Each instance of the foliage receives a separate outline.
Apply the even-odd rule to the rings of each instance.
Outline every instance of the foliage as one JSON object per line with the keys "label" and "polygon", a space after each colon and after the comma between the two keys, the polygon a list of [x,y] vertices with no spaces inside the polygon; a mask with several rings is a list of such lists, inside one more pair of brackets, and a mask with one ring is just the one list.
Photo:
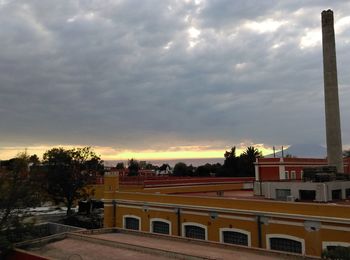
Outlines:
{"label": "foliage", "polygon": [[167,169],[171,169],[170,168],[169,164],[163,164],[159,167],[159,171],[166,171]]}
{"label": "foliage", "polygon": [[[182,162],[179,162],[174,166],[173,173],[174,176],[191,176],[206,177],[214,175],[218,177],[251,177],[255,176],[255,170],[254,163],[256,159],[262,157],[262,153],[257,149],[252,146],[247,147],[245,151],[239,156],[236,156],[236,147],[234,146],[228,151],[226,151],[224,155],[225,159],[223,166],[219,163],[213,164],[208,163],[197,167],[189,166]],[[165,170],[168,166],[167,164],[163,164],[159,169],[160,171]]]}
{"label": "foliage", "polygon": [[212,176],[210,175],[211,171],[211,166],[210,164],[206,164],[201,166],[200,166],[196,168],[195,172],[195,176],[205,177]]}
{"label": "foliage", "polygon": [[237,147],[233,146],[230,151],[226,151],[224,155],[225,159],[224,164],[222,168],[217,170],[217,176],[226,177],[253,177],[255,174],[254,163],[256,160],[256,158],[262,157],[262,153],[257,149],[251,146],[246,148],[246,149],[238,158],[236,155],[236,148]]}
{"label": "foliage", "polygon": [[214,175],[215,175],[220,172],[221,168],[222,168],[221,164],[217,163],[215,164],[211,164],[207,163],[207,164],[197,167],[195,171],[194,175],[200,177],[208,177]]}
{"label": "foliage", "polygon": [[118,162],[116,166],[116,169],[119,170],[124,170],[125,168],[125,166],[123,162]]}
{"label": "foliage", "polygon": [[138,176],[138,172],[140,168],[138,161],[132,158],[133,159],[128,160],[128,166],[129,172],[128,176]]}
{"label": "foliage", "polygon": [[28,177],[28,167],[29,157],[24,153],[14,158],[7,161],[2,164],[2,170],[0,174],[0,253],[4,253],[10,248],[12,243],[21,241],[27,237],[28,231],[30,224],[23,224],[22,219],[27,216],[25,208],[39,205],[34,192],[35,187]]}
{"label": "foliage", "polygon": [[184,163],[183,162],[179,162],[174,166],[173,175],[176,176],[188,176],[189,174],[188,166]]}
{"label": "foliage", "polygon": [[254,163],[256,160],[256,158],[258,158],[262,157],[262,153],[257,149],[251,146],[248,146],[245,151],[241,154],[240,159],[240,164],[241,176],[247,176],[251,177],[255,176],[255,170]]}
{"label": "foliage", "polygon": [[150,163],[146,163],[145,167],[144,168],[144,169],[151,170],[158,170],[159,168],[159,167]]}
{"label": "foliage", "polygon": [[36,165],[40,164],[40,160],[38,156],[35,154],[33,156],[32,154],[29,158],[29,163],[33,163],[31,164]]}
{"label": "foliage", "polygon": [[348,247],[338,246],[331,250],[324,250],[321,255],[322,259],[337,260],[350,260],[350,247]]}
{"label": "foliage", "polygon": [[232,147],[230,151],[226,151],[224,155],[225,159],[224,164],[221,171],[217,174],[217,176],[222,177],[237,176],[238,170],[238,162],[239,158],[237,157],[236,156],[236,146]]}
{"label": "foliage", "polygon": [[84,186],[88,183],[90,177],[99,174],[103,174],[103,161],[94,153],[90,147],[86,147],[82,148],[78,148],[67,150],[63,148],[54,148],[46,152],[43,157],[43,163],[47,169],[48,192],[56,203],[63,202],[67,205],[67,215],[71,215],[71,210],[74,201],[82,197],[84,193],[83,190]]}

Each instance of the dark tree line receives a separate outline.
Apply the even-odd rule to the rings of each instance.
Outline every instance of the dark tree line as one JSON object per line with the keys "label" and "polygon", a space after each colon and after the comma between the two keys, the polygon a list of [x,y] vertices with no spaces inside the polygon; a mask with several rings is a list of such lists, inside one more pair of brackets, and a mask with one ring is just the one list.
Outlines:
{"label": "dark tree line", "polygon": [[222,165],[218,163],[214,164],[207,164],[197,167],[190,165],[189,166],[182,162],[177,163],[174,167],[173,172],[173,176],[182,176],[205,177],[211,176],[224,177],[254,177],[255,175],[254,163],[256,160],[256,158],[262,157],[261,152],[257,149],[253,147],[248,147],[240,156],[236,156],[236,147],[233,147],[230,151],[226,151],[224,155],[225,159],[224,164]]}
{"label": "dark tree line", "polygon": [[129,176],[138,176],[139,174],[139,170],[147,170],[164,171],[169,167],[171,167],[167,164],[164,164],[160,166],[154,165],[148,162],[144,161],[139,161],[135,159],[131,158],[133,159],[128,160],[127,165],[127,167],[126,167],[123,162],[118,162],[116,165],[116,169],[119,170],[125,170],[126,168],[129,170],[128,175]]}

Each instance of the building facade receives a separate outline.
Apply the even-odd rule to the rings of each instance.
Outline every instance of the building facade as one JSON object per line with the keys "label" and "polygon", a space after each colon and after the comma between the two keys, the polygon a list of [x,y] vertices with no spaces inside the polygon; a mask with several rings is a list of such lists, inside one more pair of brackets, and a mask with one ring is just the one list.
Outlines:
{"label": "building facade", "polygon": [[[257,158],[255,164],[255,175],[256,181],[269,181],[292,180],[301,180],[303,176],[303,168],[310,167],[314,167],[327,166],[328,164],[327,159],[315,158]],[[344,164],[344,173],[350,174],[350,158],[343,158]]]}
{"label": "building facade", "polygon": [[[155,188],[151,190],[140,192],[119,191],[118,183],[119,179],[117,175],[106,175],[104,192],[105,212],[104,227],[116,227],[175,236],[179,236],[230,244],[294,253],[311,256],[320,256],[323,249],[339,246],[350,246],[350,207],[346,205],[339,205],[308,203],[302,203],[249,199],[237,199],[218,197],[205,197],[175,194],[173,186],[171,195],[160,188]],[[178,187],[176,192],[180,193],[183,187]],[[216,187],[219,191],[221,185]]]}

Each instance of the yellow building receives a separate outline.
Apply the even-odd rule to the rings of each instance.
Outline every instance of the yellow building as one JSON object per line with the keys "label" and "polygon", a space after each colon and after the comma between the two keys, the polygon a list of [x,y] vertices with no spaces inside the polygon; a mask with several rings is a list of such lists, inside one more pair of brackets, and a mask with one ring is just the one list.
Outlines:
{"label": "yellow building", "polygon": [[[116,227],[205,240],[294,253],[310,256],[320,256],[323,249],[331,249],[337,246],[350,246],[350,206],[329,204],[273,201],[253,198],[227,198],[221,194],[227,190],[242,189],[245,184],[205,185],[200,185],[144,189],[129,191],[125,188],[119,187],[119,179],[117,174],[105,174],[104,191],[104,227]],[[216,191],[218,196],[197,196],[186,194],[179,194],[185,192],[203,192],[207,190],[211,192]]]}

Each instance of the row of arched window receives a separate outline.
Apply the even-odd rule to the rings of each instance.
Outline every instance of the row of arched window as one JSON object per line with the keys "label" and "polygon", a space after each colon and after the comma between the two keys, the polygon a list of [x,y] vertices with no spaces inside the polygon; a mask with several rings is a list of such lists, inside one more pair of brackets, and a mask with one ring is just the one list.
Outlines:
{"label": "row of arched window", "polygon": [[[268,234],[266,237],[266,245],[267,249],[279,251],[296,253],[301,254],[305,254],[305,244],[304,239],[292,236],[281,234]],[[233,244],[247,246],[251,246],[251,235],[249,231],[232,228],[219,228],[220,242],[223,243]],[[184,222],[182,225],[182,236],[195,239],[208,240],[208,235],[207,226],[193,222]],[[154,233],[172,235],[172,224],[169,220],[158,218],[150,218],[150,232]],[[141,218],[134,215],[123,215],[123,228],[134,230],[141,230]],[[350,246],[350,243],[334,242],[322,242],[323,249],[327,249],[336,246]]]}
{"label": "row of arched window", "polygon": [[[220,228],[220,241],[224,243],[228,243],[249,246],[251,245],[250,238],[250,232],[244,230],[231,228]],[[186,222],[182,224],[182,233],[184,237],[204,240],[208,240],[207,228],[206,226],[198,223],[192,222]],[[172,235],[172,224],[169,220],[158,218],[151,218],[150,221],[150,232],[155,233],[163,234]],[[123,227],[126,229],[141,230],[141,221],[140,217],[132,215],[123,215]]]}

